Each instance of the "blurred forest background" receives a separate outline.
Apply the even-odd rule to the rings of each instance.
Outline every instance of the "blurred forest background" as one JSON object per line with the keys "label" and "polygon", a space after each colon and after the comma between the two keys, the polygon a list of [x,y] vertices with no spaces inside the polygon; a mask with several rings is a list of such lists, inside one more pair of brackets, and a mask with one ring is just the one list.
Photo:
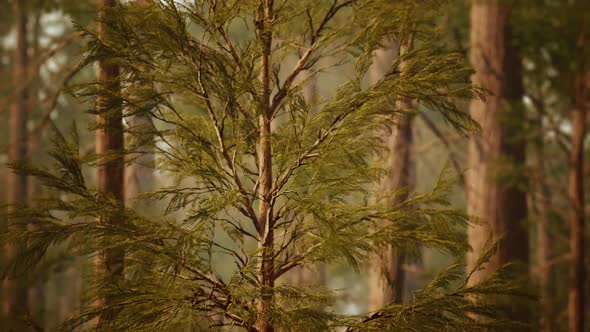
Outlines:
{"label": "blurred forest background", "polygon": [[[405,54],[417,55],[425,49],[446,49],[459,57],[457,71],[463,66],[473,69],[472,82],[485,90],[485,99],[451,98],[457,112],[470,115],[479,125],[450,122],[438,102],[421,102],[421,89],[379,107],[398,110],[389,129],[372,128],[388,147],[382,151],[351,151],[351,156],[364,156],[358,167],[381,167],[384,174],[364,189],[376,188],[375,193],[398,192],[385,203],[394,206],[435,188],[441,175],[457,180],[446,194],[447,208],[468,213],[471,224],[451,226],[471,249],[441,250],[437,245],[402,248],[390,243],[361,259],[352,254],[358,267],[346,260],[313,258],[308,267],[294,267],[276,283],[305,287],[316,286],[336,292],[318,311],[372,317],[388,304],[412,305],[417,290],[425,288],[443,269],[456,262],[468,265],[460,274],[463,279],[490,241],[503,238],[494,256],[470,278],[481,281],[505,263],[517,262],[525,267],[528,286],[536,288],[535,315],[523,314],[528,325],[514,330],[565,331],[589,331],[590,311],[584,301],[590,298],[585,217],[589,211],[586,176],[590,172],[585,113],[590,107],[590,40],[590,2],[583,0],[414,1],[410,19],[384,11],[379,20],[408,28],[383,30],[369,50],[371,62],[361,80],[364,88],[406,68]],[[179,178],[170,167],[186,169],[165,158],[173,147],[188,144],[171,122],[151,120],[144,113],[127,110],[119,124],[127,129],[122,147],[108,137],[110,128],[96,128],[97,99],[111,97],[85,85],[120,65],[122,76],[119,89],[131,95],[149,95],[149,88],[133,90],[135,81],[165,86],[164,74],[153,68],[153,77],[133,72],[149,69],[140,66],[141,60],[166,62],[167,51],[131,55],[132,41],[104,65],[94,43],[99,8],[118,6],[117,12],[138,16],[136,12],[119,9],[137,7],[156,12],[174,7],[173,2],[145,0],[126,1],[66,0],[1,0],[0,5],[0,175],[0,201],[8,204],[1,220],[5,234],[12,228],[35,234],[39,226],[13,224],[19,209],[44,207],[40,197],[66,200],[69,194],[34,177],[15,173],[6,166],[30,163],[61,174],[63,166],[56,166],[55,127],[67,137],[76,122],[80,161],[117,149],[127,154],[124,174],[106,166],[83,163],[81,169],[87,185],[112,194],[112,198],[146,215],[157,214],[181,221],[195,210],[184,201],[191,197],[166,198],[162,188],[192,188],[191,176],[207,176],[202,169]],[[85,324],[104,313],[89,314],[84,308],[91,302],[96,264],[92,253],[75,249],[83,239],[56,239],[40,250],[44,258],[26,269],[7,273],[0,292],[2,307],[0,331],[65,330],[63,322],[86,313]],[[295,78],[298,89],[286,94],[292,104],[303,102],[309,114],[319,114],[335,95],[344,98],[339,89],[356,75],[359,65],[335,47],[327,55],[301,70],[308,79]],[[281,83],[289,80],[289,68],[295,67],[305,52],[276,56],[271,52],[269,99],[281,94]],[[116,40],[124,40],[125,27],[134,38],[163,26],[155,14],[143,14],[120,26]],[[265,56],[255,52],[259,42],[247,46],[245,41],[255,33],[245,24],[230,27],[227,37],[256,54],[250,57],[241,53],[235,61],[256,62]],[[304,26],[307,1],[276,1],[274,9],[292,5],[302,23],[285,23],[278,31],[288,36],[308,35]],[[314,18],[333,6],[394,6],[405,1],[317,1],[306,12]],[[236,267],[234,256],[214,251],[210,255],[212,273],[221,280],[232,280]],[[270,1],[195,1],[195,6],[242,6],[253,13]],[[226,328],[230,325],[197,323],[182,328],[153,325],[142,330],[188,330]],[[438,84],[434,75],[432,87],[416,83],[415,88],[452,93],[455,82]],[[3,266],[19,255],[14,243],[3,246]],[[371,330],[430,331],[425,327],[399,328],[394,325],[372,326]],[[175,105],[181,108],[198,102],[182,94],[180,85]],[[271,331],[257,310],[252,319],[257,331]],[[218,243],[234,249],[235,236],[215,234]],[[135,199],[139,193],[156,192],[162,200]],[[209,33],[204,28],[188,30],[196,41]],[[152,135],[134,135],[132,128],[152,127]],[[234,312],[212,320],[230,321],[241,315]],[[105,15],[121,20],[126,17],[107,10]],[[236,14],[235,20],[253,20],[252,16]],[[269,133],[279,129],[282,120],[269,126]],[[326,162],[338,169],[338,156]],[[462,279],[456,279],[444,288],[458,286]],[[353,192],[352,186],[341,184],[343,191]],[[309,325],[292,325],[295,332]],[[254,180],[256,191],[265,186]],[[474,325],[460,330],[480,330]],[[318,320],[338,319],[319,315]],[[464,318],[478,320],[475,313]],[[275,37],[273,46],[284,41]],[[145,144],[146,136],[156,143]],[[136,48],[150,47],[148,41]],[[264,202],[255,207],[263,212]],[[208,126],[204,120],[193,124]],[[173,212],[169,204],[179,205]],[[333,257],[326,248],[325,257]],[[192,1],[176,1],[188,5]]]}

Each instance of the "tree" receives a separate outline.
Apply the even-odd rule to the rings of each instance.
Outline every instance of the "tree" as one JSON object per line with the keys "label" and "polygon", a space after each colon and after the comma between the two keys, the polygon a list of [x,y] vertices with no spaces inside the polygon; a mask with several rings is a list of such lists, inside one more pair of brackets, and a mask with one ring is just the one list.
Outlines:
{"label": "tree", "polygon": [[579,53],[578,71],[575,84],[575,108],[572,115],[572,136],[570,162],[568,174],[569,182],[569,187],[568,191],[572,206],[570,218],[570,249],[571,253],[569,302],[568,306],[569,330],[573,332],[579,332],[584,331],[585,313],[585,286],[586,280],[584,243],[585,243],[585,207],[584,172],[584,141],[586,137],[586,111],[589,106],[588,72],[585,66],[585,33],[583,25],[578,41]]}
{"label": "tree", "polygon": [[[411,99],[399,100],[396,110],[402,112],[391,122],[395,122],[393,130],[384,134],[383,139],[388,151],[381,157],[387,175],[381,179],[379,186],[379,193],[386,193],[397,192],[397,195],[381,197],[386,203],[395,206],[408,199],[413,186],[412,179],[414,172],[411,165],[411,154],[413,137],[412,130],[413,115],[411,111],[413,107]],[[405,259],[404,254],[393,248],[389,247],[382,251],[374,260],[375,267],[371,267],[369,278],[369,289],[370,293],[369,310],[377,310],[385,305],[393,303],[402,303],[403,299],[404,279],[403,267]],[[399,69],[403,74],[406,69],[406,58],[412,49],[413,42],[411,37],[405,37],[408,39],[400,41],[399,52]],[[383,75],[387,72],[377,74]]]}
{"label": "tree", "polygon": [[[96,105],[97,121],[98,126],[96,138],[96,153],[99,157],[97,167],[97,191],[114,200],[119,209],[123,209],[124,199],[124,140],[123,119],[120,96],[120,68],[117,64],[107,60],[99,60],[97,76],[98,89]],[[124,268],[124,251],[113,248],[99,240],[98,246],[99,250],[97,264],[97,269],[100,276],[110,282],[123,278]],[[98,38],[107,47],[112,45],[111,29],[115,23],[113,19],[113,11],[116,7],[116,0],[100,0],[98,14]],[[116,213],[108,213],[97,218],[107,226],[119,222]],[[114,318],[115,313],[112,309],[103,313],[99,317],[99,324],[109,324]],[[113,305],[112,295],[107,294],[98,298],[104,306],[109,307]]]}
{"label": "tree", "polygon": [[[300,287],[319,285],[325,286],[326,281],[326,266],[321,263],[315,265],[317,266],[299,267],[293,268],[289,275],[289,284]],[[303,98],[310,108],[310,115],[312,116],[316,114],[320,96],[319,96],[317,75],[313,73],[313,68],[302,72],[301,76],[308,79],[303,84]]]}
{"label": "tree", "polygon": [[[18,170],[37,176],[43,184],[62,193],[40,207],[20,210],[11,217],[25,220],[34,215],[38,231],[13,231],[6,235],[10,243],[26,240],[32,244],[10,263],[8,271],[22,269],[36,263],[51,244],[70,241],[72,251],[92,256],[97,248],[86,245],[98,238],[101,252],[125,255],[125,278],[120,278],[120,264],[112,265],[109,277],[90,281],[100,301],[85,305],[79,317],[65,323],[64,329],[73,328],[98,316],[108,318],[108,324],[99,325],[98,330],[170,330],[235,327],[251,331],[348,329],[355,330],[405,328],[418,330],[510,328],[520,324],[507,318],[503,306],[485,306],[469,301],[472,296],[531,296],[504,268],[485,281],[468,287],[461,264],[449,267],[407,305],[387,305],[365,317],[351,317],[318,310],[317,305],[332,295],[318,290],[274,283],[297,266],[342,262],[359,270],[371,255],[391,246],[414,255],[423,245],[460,256],[467,249],[461,229],[467,221],[466,214],[450,207],[447,197],[451,182],[444,174],[431,193],[417,194],[395,205],[366,202],[374,193],[367,189],[384,171],[368,166],[372,155],[385,149],[376,134],[391,124],[391,110],[382,106],[411,99],[438,113],[461,133],[477,126],[454,101],[482,96],[482,90],[472,86],[461,56],[427,43],[407,54],[403,71],[396,71],[400,61],[392,62],[390,72],[370,87],[364,83],[373,53],[384,36],[408,36],[417,31],[396,31],[397,25],[383,20],[399,14],[398,20],[412,20],[403,9],[414,6],[432,9],[437,1],[417,4],[413,1],[286,1],[277,5],[271,0],[222,2],[211,0],[198,0],[190,4],[171,1],[152,2],[140,7],[119,6],[101,17],[108,20],[108,34],[87,32],[90,41],[86,62],[98,61],[114,74],[79,92],[98,97],[98,113],[112,121],[98,130],[120,130],[119,106],[142,105],[134,114],[150,116],[156,124],[154,149],[158,154],[157,166],[176,180],[175,185],[141,195],[145,198],[166,203],[167,208],[156,216],[122,206],[118,192],[104,192],[101,182],[93,189],[83,176],[82,167],[90,161],[80,156],[76,129],[68,139],[57,130],[51,155],[57,164],[50,168],[23,167]],[[302,85],[295,83],[303,71],[334,55],[343,56],[351,70],[350,79],[314,113],[302,94]],[[224,254],[236,267],[223,276],[212,255]],[[294,56],[297,60],[291,68],[281,68],[281,57]],[[135,85],[133,90],[120,89],[115,77]],[[477,323],[470,315],[478,312],[489,319]],[[275,129],[270,122],[280,117],[286,120]],[[493,246],[480,257],[483,263],[494,251]],[[289,30],[290,22],[307,22]],[[210,316],[224,316],[224,321],[211,321]],[[100,168],[108,156],[98,155]],[[117,64],[122,72],[115,76]]]}
{"label": "tree", "polygon": [[[147,192],[154,188],[154,154],[150,151],[149,146],[153,145],[150,141],[154,139],[153,134],[154,130],[152,120],[143,113],[136,115],[137,109],[143,106],[140,104],[135,104],[130,100],[129,106],[126,110],[127,135],[126,142],[126,148],[129,158],[125,171],[125,206],[131,206],[135,205],[141,208],[148,208],[147,204],[138,197],[142,192]],[[142,6],[146,5],[146,0],[137,0],[132,2],[131,6]],[[126,93],[131,96],[133,93],[134,82],[124,88],[130,90]],[[128,81],[132,81],[131,77]],[[135,74],[129,73],[133,76]]]}
{"label": "tree", "polygon": [[[27,51],[28,47],[27,38],[27,16],[23,7],[24,2],[14,0],[13,8],[16,44],[14,49],[12,81],[16,91],[14,102],[10,111],[10,134],[8,158],[9,163],[16,165],[25,163],[27,156],[27,136],[28,98],[27,66],[28,58]],[[8,318],[24,315],[27,311],[27,291],[24,285],[14,280],[4,279],[4,288],[6,296],[2,310],[4,317]],[[27,203],[27,175],[8,172],[6,182],[7,191],[6,200],[10,214]],[[6,249],[6,255],[8,259],[15,256],[18,249],[15,245],[8,245]],[[19,227],[8,218],[8,227]]]}
{"label": "tree", "polygon": [[469,145],[469,171],[466,178],[467,184],[468,214],[478,219],[480,223],[467,229],[470,246],[474,249],[467,256],[468,266],[473,266],[486,243],[504,237],[498,254],[481,270],[474,275],[473,282],[484,279],[501,265],[516,261],[528,263],[528,235],[525,220],[527,216],[526,194],[522,187],[522,175],[518,175],[518,167],[524,163],[525,144],[518,135],[524,122],[524,114],[521,102],[523,94],[520,59],[512,38],[510,23],[511,7],[501,1],[481,1],[473,0],[471,10],[471,49],[470,60],[475,72],[472,78],[473,83],[490,90],[493,95],[484,100],[472,100],[470,106],[470,114],[482,127],[482,131],[472,136]]}
{"label": "tree", "polygon": [[[30,38],[32,43],[29,57],[32,61],[31,68],[26,68],[30,73],[30,77],[40,77],[40,66],[36,63],[41,53],[40,47],[41,27],[41,12],[35,12],[34,17],[32,31]],[[27,295],[27,304],[31,315],[38,317],[40,321],[43,321],[43,284],[37,280],[33,285],[29,285]],[[37,80],[36,82],[31,82],[29,89],[28,106],[29,113],[31,117],[35,115],[35,111],[40,109],[39,91],[41,87]],[[27,177],[27,204],[34,205],[36,197],[40,196],[40,192],[41,188],[37,180],[33,177]],[[40,149],[40,138],[36,135],[30,135],[30,132],[27,132],[27,159],[29,162],[32,156],[39,153]]]}
{"label": "tree", "polygon": [[[586,278],[584,264],[584,202],[583,163],[585,128],[585,113],[587,98],[585,59],[588,55],[584,40],[588,30],[587,18],[588,4],[583,1],[573,1],[567,4],[540,0],[522,3],[518,15],[520,20],[517,26],[521,27],[518,33],[525,52],[524,58],[528,64],[525,76],[527,83],[527,95],[539,118],[538,126],[546,129],[540,133],[541,140],[553,143],[553,149],[545,143],[544,150],[562,152],[565,158],[544,158],[543,163],[551,167],[545,183],[549,183],[552,192],[562,192],[564,195],[553,195],[550,206],[539,207],[539,218],[546,224],[548,216],[542,216],[548,212],[554,221],[563,220],[568,227],[561,227],[561,234],[557,232],[561,223],[555,222],[551,234],[542,222],[537,226],[541,241],[537,242],[538,250],[547,258],[540,260],[542,296],[545,311],[550,311],[543,322],[546,330],[556,329],[552,317],[567,317],[570,332],[584,330],[584,283]],[[557,281],[569,278],[568,287],[560,288],[559,283],[546,284],[551,269]],[[556,19],[547,22],[546,15],[555,15]],[[548,196],[543,192],[542,182],[538,182],[542,196]],[[538,205],[547,204],[541,198]],[[560,312],[561,308],[567,308],[567,312]],[[555,265],[568,262],[562,267]],[[553,257],[548,257],[547,252],[551,252]],[[565,123],[568,128],[562,128]]]}

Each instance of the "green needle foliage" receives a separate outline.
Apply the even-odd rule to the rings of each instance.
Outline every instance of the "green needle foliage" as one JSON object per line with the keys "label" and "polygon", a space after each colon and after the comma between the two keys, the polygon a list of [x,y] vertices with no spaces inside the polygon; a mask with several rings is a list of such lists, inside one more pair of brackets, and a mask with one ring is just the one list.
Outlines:
{"label": "green needle foliage", "polygon": [[[317,309],[317,303],[331,301],[329,292],[274,282],[296,267],[320,262],[348,264],[360,271],[372,253],[390,244],[416,256],[421,246],[435,248],[459,257],[467,251],[463,230],[468,216],[450,206],[447,197],[452,183],[444,173],[431,193],[415,194],[397,206],[369,203],[371,184],[385,173],[370,164],[372,157],[384,149],[378,133],[392,125],[395,101],[410,98],[439,114],[462,134],[478,127],[455,103],[458,99],[483,98],[483,91],[471,85],[461,55],[444,51],[423,22],[441,6],[440,1],[388,0],[293,0],[277,1],[241,0],[197,0],[190,2],[150,1],[144,4],[122,5],[107,14],[116,16],[106,44],[88,30],[89,48],[85,58],[89,65],[100,59],[121,65],[122,91],[106,91],[93,82],[80,88],[82,97],[106,93],[121,101],[130,114],[149,117],[148,128],[128,128],[129,135],[154,138],[134,140],[155,150],[158,170],[175,184],[141,195],[141,199],[165,203],[159,217],[120,207],[121,202],[97,192],[82,175],[82,168],[96,161],[80,157],[75,128],[71,140],[56,132],[52,156],[56,164],[48,168],[16,167],[20,171],[37,176],[43,184],[61,194],[41,202],[35,209],[20,209],[10,219],[37,226],[7,231],[6,242],[28,244],[5,272],[13,276],[36,265],[48,248],[67,241],[70,252],[94,258],[97,248],[125,251],[125,279],[90,279],[91,295],[104,294],[113,301],[106,306],[90,299],[77,317],[63,324],[61,329],[96,328],[89,322],[103,312],[117,312],[112,321],[97,328],[111,331],[167,331],[241,328],[249,331],[292,330],[355,330],[444,331],[497,329],[520,326],[499,303],[485,299],[505,296],[530,297],[502,271],[481,284],[449,290],[448,286],[462,275],[463,266],[453,264],[407,305],[390,305],[367,317],[343,316]],[[406,57],[408,71],[397,72],[398,61],[391,64],[391,72],[371,87],[365,82],[373,52],[386,37],[401,40],[411,34],[421,42]],[[332,96],[312,106],[302,97],[302,86],[309,77],[325,70],[323,66],[354,67],[354,73]],[[234,264],[229,275],[223,275],[215,261],[222,255]],[[133,156],[146,151],[134,144],[123,153]],[[103,224],[96,220],[114,217],[115,223]],[[262,133],[267,124],[271,133]]]}

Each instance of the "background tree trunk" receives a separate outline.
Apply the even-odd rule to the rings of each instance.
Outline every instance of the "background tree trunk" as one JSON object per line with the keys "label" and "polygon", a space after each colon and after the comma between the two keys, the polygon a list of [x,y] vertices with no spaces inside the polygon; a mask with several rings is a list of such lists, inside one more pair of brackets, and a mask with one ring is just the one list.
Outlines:
{"label": "background tree trunk", "polygon": [[551,256],[549,232],[551,201],[550,193],[547,178],[543,137],[544,129],[542,122],[542,115],[539,114],[540,119],[538,126],[541,135],[533,145],[533,151],[532,166],[536,171],[533,177],[534,184],[532,184],[534,199],[534,204],[537,216],[537,259],[538,271],[537,271],[540,293],[540,302],[542,310],[541,320],[540,324],[543,330],[548,332],[556,330],[555,321],[551,301],[550,279],[551,273],[550,258]]}
{"label": "background tree trunk", "polygon": [[[25,1],[13,1],[13,10],[15,26],[15,46],[13,58],[13,86],[16,90],[14,103],[10,111],[9,134],[8,162],[12,164],[21,164],[26,162],[28,145],[27,138],[28,105],[27,68],[28,63],[27,28],[27,17],[24,9]],[[24,314],[28,311],[27,304],[27,290],[21,281],[4,279],[5,299],[2,312],[6,318],[15,318]],[[27,176],[8,170],[6,182],[6,197],[9,213],[17,206],[27,205]],[[18,248],[14,246],[6,246],[7,259],[13,256]],[[14,225],[8,219],[8,227],[18,227]]]}
{"label": "background tree trunk", "polygon": [[[380,193],[386,193],[402,189],[403,193],[394,197],[387,198],[387,204],[396,205],[408,198],[408,194],[412,189],[415,183],[412,179],[414,172],[412,164],[412,157],[413,135],[412,130],[413,114],[402,113],[398,116],[392,117],[393,127],[392,132],[384,134],[383,139],[387,147],[386,158],[380,162],[385,164],[386,176],[378,186]],[[404,280],[404,272],[403,268],[405,261],[404,255],[393,248],[389,247],[382,251],[379,256],[372,259],[369,275],[369,311],[377,310],[386,304],[399,303],[403,302]],[[373,67],[373,82],[377,81],[388,71],[393,56],[381,53],[385,50],[379,50],[376,55],[375,63]],[[411,38],[400,44],[399,53],[402,57],[412,49],[413,45]],[[397,104],[397,111],[404,111],[413,108],[412,100],[404,99]],[[402,58],[399,70],[403,72],[406,66],[405,62]],[[393,46],[386,51],[393,53]]]}
{"label": "background tree trunk", "polygon": [[[124,197],[124,161],[122,152],[124,147],[124,135],[121,105],[118,95],[120,90],[119,67],[102,59],[98,64],[98,79],[100,92],[97,99],[97,120],[99,127],[96,138],[96,152],[100,159],[97,168],[97,188],[100,193],[110,195],[119,201],[122,208]],[[115,283],[123,277],[124,259],[124,253],[109,249],[103,249],[99,248],[98,261],[98,271],[105,283]],[[116,0],[99,0],[98,25],[98,35],[101,41],[107,44],[110,40],[109,33],[109,25],[113,9],[116,4]],[[116,312],[110,312],[99,317],[99,324],[107,324],[112,319]],[[117,222],[116,216],[111,216],[99,221],[107,224]],[[99,300],[104,304],[109,306],[111,299],[107,296],[103,296]]]}
{"label": "background tree trunk", "polygon": [[[294,268],[288,273],[289,277],[289,283],[294,286],[302,287],[309,286],[318,286],[325,285],[326,281],[326,267],[323,262],[319,262],[313,266],[298,266]],[[304,83],[303,90],[303,96],[306,102],[310,107],[309,116],[312,117],[317,115],[318,109],[317,105],[318,99],[317,75],[313,75]],[[313,73],[313,70],[305,70],[300,73],[301,77],[306,78]]]}
{"label": "background tree trunk", "polygon": [[[129,148],[134,150],[138,154],[130,156],[133,158],[126,167],[125,174],[125,206],[142,209],[144,211],[150,207],[134,198],[140,193],[151,191],[154,186],[154,167],[155,159],[151,146],[153,143],[152,126],[151,119],[145,114],[131,115],[126,118],[128,130],[130,133],[127,138]],[[134,0],[131,4],[139,6],[146,4],[146,0]],[[130,109],[126,111],[133,114],[134,110]]]}
{"label": "background tree trunk", "polygon": [[526,193],[513,183],[518,181],[519,175],[513,173],[512,166],[523,165],[525,156],[524,142],[515,135],[520,132],[524,119],[524,110],[521,104],[523,94],[522,77],[519,56],[511,40],[510,21],[510,9],[503,1],[495,0],[483,1],[473,0],[471,9],[470,60],[475,72],[472,78],[473,83],[490,90],[493,94],[484,101],[473,99],[470,105],[471,116],[481,125],[482,131],[472,136],[469,143],[469,155],[467,181],[468,214],[476,218],[477,225],[471,225],[468,230],[468,240],[472,250],[467,255],[468,268],[472,268],[488,241],[496,241],[500,235],[504,235],[499,251],[483,268],[475,273],[469,282],[472,285],[485,278],[505,263],[513,261],[528,262],[528,234],[524,224],[527,214]]}
{"label": "background tree trunk", "polygon": [[[28,306],[34,318],[38,320],[38,322],[42,327],[44,324],[44,303],[44,288],[43,277],[28,288]],[[30,86],[29,107],[30,114],[38,113],[41,108],[39,97],[40,87],[40,69],[39,65],[35,64],[29,70],[33,78]],[[39,42],[41,35],[41,26],[40,22],[41,16],[41,12],[35,14],[33,23],[31,41],[32,42],[30,56],[36,62],[40,55],[40,49]],[[41,186],[37,178],[30,176],[27,179],[27,185],[28,203],[31,207],[35,205],[35,199],[39,197],[41,193]],[[40,142],[41,144],[41,133],[34,133],[28,137],[28,160],[34,162],[33,157],[41,151]],[[29,228],[33,227],[30,224]]]}
{"label": "background tree trunk", "polygon": [[[569,332],[584,332],[585,298],[585,255],[584,251],[585,223],[584,201],[585,197],[584,186],[584,141],[586,134],[586,110],[588,106],[587,97],[587,84],[588,76],[582,61],[579,71],[576,84],[576,107],[572,116],[572,140],[570,162],[568,174],[569,180],[569,195],[572,207],[570,214],[570,284],[568,308]],[[580,48],[583,49],[584,33],[580,37]]]}

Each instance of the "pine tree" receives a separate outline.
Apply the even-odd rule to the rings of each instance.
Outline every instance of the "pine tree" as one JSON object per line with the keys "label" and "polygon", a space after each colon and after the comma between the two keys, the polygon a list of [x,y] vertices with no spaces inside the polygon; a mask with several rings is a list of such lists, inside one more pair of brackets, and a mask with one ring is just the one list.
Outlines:
{"label": "pine tree", "polygon": [[[150,116],[157,128],[152,148],[157,152],[157,167],[177,184],[140,195],[143,199],[165,203],[166,207],[158,216],[122,206],[119,196],[89,185],[81,169],[94,161],[80,157],[76,128],[68,139],[57,130],[51,152],[56,164],[49,168],[22,167],[18,170],[38,177],[44,185],[62,194],[42,201],[37,208],[22,209],[9,216],[18,220],[34,220],[38,228],[34,231],[13,230],[5,236],[9,244],[26,240],[31,244],[8,266],[7,274],[24,270],[37,262],[51,245],[68,241],[71,252],[93,256],[97,250],[125,254],[125,277],[91,279],[94,297],[108,300],[87,302],[80,316],[64,323],[61,329],[68,330],[108,314],[108,324],[98,325],[98,330],[143,331],[241,327],[247,331],[302,330],[405,330],[438,331],[522,328],[499,303],[485,301],[488,295],[532,298],[530,291],[511,277],[509,265],[479,284],[467,285],[471,277],[496,251],[492,246],[461,282],[464,266],[453,264],[407,304],[387,305],[365,317],[346,316],[319,309],[317,303],[330,302],[330,292],[275,282],[296,267],[325,263],[345,263],[360,271],[371,255],[391,246],[415,256],[422,245],[459,256],[467,249],[462,230],[469,218],[449,205],[447,198],[452,182],[444,173],[431,193],[415,194],[396,204],[369,203],[371,185],[385,172],[370,166],[372,155],[384,150],[377,133],[393,125],[390,114],[402,110],[382,107],[411,99],[439,114],[462,134],[478,127],[454,102],[484,96],[482,90],[471,85],[461,55],[448,52],[426,39],[404,57],[404,71],[398,71],[399,59],[390,64],[391,71],[375,84],[364,83],[373,53],[385,35],[401,40],[410,35],[420,38],[421,31],[400,30],[390,19],[410,21],[408,6],[432,11],[439,2],[358,0],[308,1],[237,0],[233,1],[197,0],[190,4],[158,0],[137,7],[117,4],[108,14],[109,39],[86,30],[90,42],[86,61],[106,63],[121,68],[121,73],[85,86],[78,94],[103,98],[108,91],[110,111],[138,104],[134,115]],[[355,74],[313,112],[303,95],[298,76],[336,54],[343,57]],[[229,275],[222,275],[214,257],[227,256],[235,266]],[[298,58],[293,67],[281,68],[282,59],[290,55]],[[132,88],[119,90],[113,82],[116,77]],[[119,130],[117,120],[99,130]],[[278,118],[284,121],[274,129],[271,123]],[[476,295],[482,298],[476,304],[470,300]]]}

